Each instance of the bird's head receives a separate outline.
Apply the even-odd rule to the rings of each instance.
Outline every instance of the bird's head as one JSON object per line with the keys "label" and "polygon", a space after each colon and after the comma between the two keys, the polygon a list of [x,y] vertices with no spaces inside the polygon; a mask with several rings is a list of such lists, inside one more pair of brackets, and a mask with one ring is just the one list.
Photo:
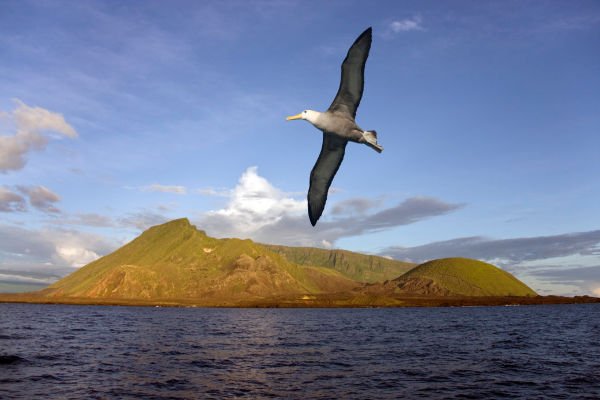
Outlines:
{"label": "bird's head", "polygon": [[290,121],[291,120],[296,120],[301,119],[306,120],[314,124],[316,120],[320,113],[316,111],[310,110],[305,110],[300,113],[296,115],[287,117],[286,120]]}

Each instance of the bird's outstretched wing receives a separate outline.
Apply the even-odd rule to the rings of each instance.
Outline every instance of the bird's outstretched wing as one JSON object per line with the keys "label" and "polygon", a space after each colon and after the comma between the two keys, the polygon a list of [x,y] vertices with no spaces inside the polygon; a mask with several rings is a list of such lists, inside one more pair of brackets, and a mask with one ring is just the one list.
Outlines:
{"label": "bird's outstretched wing", "polygon": [[329,188],[336,173],[343,160],[346,146],[347,140],[333,134],[327,132],[323,132],[323,142],[321,151],[317,161],[312,169],[310,177],[310,185],[308,193],[308,213],[311,224],[315,226],[324,209],[327,198]]}
{"label": "bird's outstretched wing", "polygon": [[329,109],[331,111],[344,112],[349,114],[354,118],[362,97],[364,85],[364,72],[366,61],[368,57],[372,39],[372,28],[370,27],[358,37],[349,50],[341,66],[341,79],[339,88],[335,98]]}

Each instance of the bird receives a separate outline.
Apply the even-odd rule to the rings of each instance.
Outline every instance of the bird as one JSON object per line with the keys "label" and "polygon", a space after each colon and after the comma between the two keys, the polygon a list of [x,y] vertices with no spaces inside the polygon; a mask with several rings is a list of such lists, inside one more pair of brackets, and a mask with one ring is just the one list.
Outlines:
{"label": "bird", "polygon": [[356,112],[362,97],[364,86],[364,72],[372,41],[372,29],[370,26],[357,38],[350,48],[341,66],[341,79],[337,94],[327,111],[321,112],[308,109],[296,115],[287,117],[287,121],[296,120],[306,120],[323,132],[322,147],[318,158],[310,174],[310,184],[307,197],[309,220],[314,228],[324,210],[329,188],[343,160],[348,141],[367,145],[379,153],[383,152],[383,147],[377,143],[377,132],[373,130],[365,131],[356,124],[355,120]]}

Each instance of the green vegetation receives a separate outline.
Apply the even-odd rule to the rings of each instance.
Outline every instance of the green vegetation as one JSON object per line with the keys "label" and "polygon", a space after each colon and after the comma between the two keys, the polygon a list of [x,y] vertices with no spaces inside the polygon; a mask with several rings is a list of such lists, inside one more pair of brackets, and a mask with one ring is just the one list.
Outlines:
{"label": "green vegetation", "polygon": [[344,291],[359,285],[336,271],[318,266],[306,267],[294,264],[263,246],[248,240],[211,238],[190,224],[187,219],[178,219],[149,229],[137,238],[114,252],[91,263],[52,285],[45,292],[48,296],[61,297],[144,299],[226,298],[237,297],[250,298],[267,296]]}
{"label": "green vegetation", "polygon": [[466,258],[446,258],[427,262],[416,267],[394,281],[397,291],[410,292],[429,295],[490,296],[538,296],[535,292],[508,272],[485,262]]}
{"label": "green vegetation", "polygon": [[257,244],[249,240],[211,238],[190,224],[187,219],[179,219],[147,229],[137,238],[114,252],[91,263],[40,292],[0,296],[0,301],[60,302],[83,304],[138,304],[226,306],[339,307],[474,304],[501,304],[536,295],[532,290],[508,273],[489,264],[474,260],[459,258],[436,260],[415,267],[411,264],[347,251],[289,247]]}
{"label": "green vegetation", "polygon": [[334,269],[349,278],[355,281],[367,283],[381,282],[396,278],[405,273],[415,266],[415,264],[399,261],[378,256],[368,255],[342,250],[329,250],[316,248],[302,247],[292,247],[273,245],[262,245],[270,250],[284,256],[289,261],[300,265],[311,266],[316,266]]}

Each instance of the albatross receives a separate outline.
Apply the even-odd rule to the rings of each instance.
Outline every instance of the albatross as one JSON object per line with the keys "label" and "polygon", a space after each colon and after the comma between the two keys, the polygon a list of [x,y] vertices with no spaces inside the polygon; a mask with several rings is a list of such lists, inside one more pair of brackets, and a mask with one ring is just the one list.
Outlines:
{"label": "albatross", "polygon": [[358,37],[350,48],[341,66],[341,79],[338,91],[328,110],[324,112],[305,110],[296,115],[287,117],[287,120],[306,120],[323,132],[323,139],[321,151],[310,175],[310,184],[308,194],[308,212],[311,223],[314,227],[323,212],[327,198],[329,188],[337,171],[342,162],[348,141],[364,144],[381,153],[384,148],[377,143],[377,134],[375,130],[366,131],[359,127],[355,121],[356,112],[362,97],[364,85],[364,71],[372,40],[372,29],[370,26]]}

